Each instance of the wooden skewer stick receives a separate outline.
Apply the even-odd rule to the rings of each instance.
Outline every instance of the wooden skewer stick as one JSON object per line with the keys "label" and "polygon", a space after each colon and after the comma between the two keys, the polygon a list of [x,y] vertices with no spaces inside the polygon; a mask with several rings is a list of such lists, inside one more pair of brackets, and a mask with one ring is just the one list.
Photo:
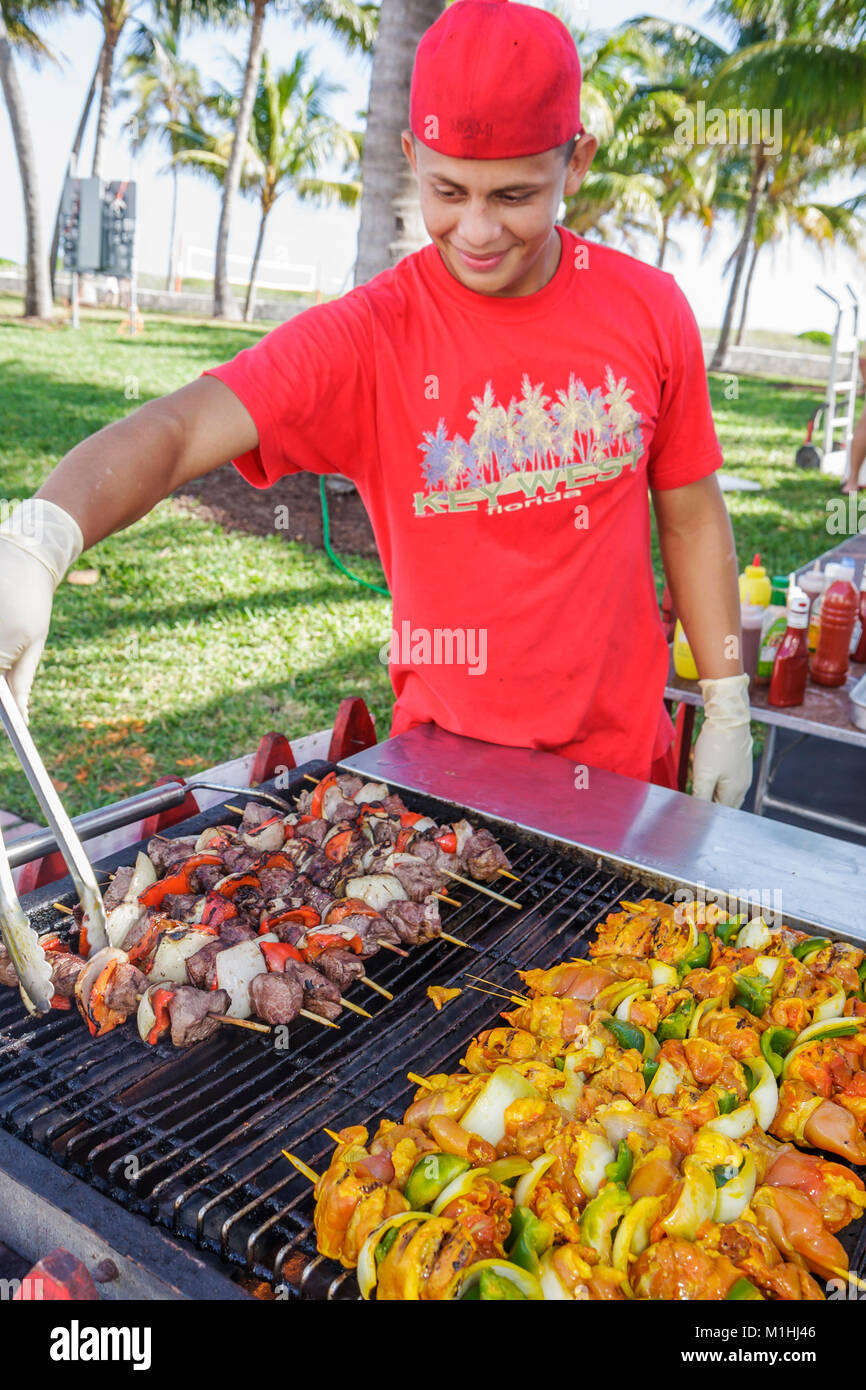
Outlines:
{"label": "wooden skewer stick", "polygon": [[465,877],[450,870],[442,868],[440,872],[455,880],[488,896],[510,907],[521,909],[521,904],[496,892],[485,885]]}
{"label": "wooden skewer stick", "polygon": [[404,958],[408,958],[408,952],[397,946],[392,943],[388,942],[383,939],[377,939],[377,945],[382,949],[390,951],[395,954]]}
{"label": "wooden skewer stick", "polygon": [[304,779],[318,786],[319,781],[323,779],[317,778],[311,774],[303,774]]}
{"label": "wooden skewer stick", "polygon": [[68,915],[74,915],[73,910],[70,908],[58,902],[54,902],[52,905],[53,908],[62,913]]}
{"label": "wooden skewer stick", "polygon": [[845,1271],[830,1266],[826,1266],[834,1276],[840,1279],[849,1280],[861,1291],[866,1291],[866,1282],[851,1271]]}
{"label": "wooden skewer stick", "polygon": [[393,1001],[394,995],[377,983],[368,978],[365,974],[358,977],[359,981],[376,992],[388,1001]]}
{"label": "wooden skewer stick", "polygon": [[243,809],[232,805],[226,804],[225,809],[230,812],[237,814],[243,817],[244,811]]}
{"label": "wooden skewer stick", "polygon": [[519,999],[521,1003],[527,1005],[531,1002],[528,997],[517,994],[517,992],[509,990],[508,987],[487,978],[467,973],[467,978],[477,980],[484,984],[498,988],[509,994],[511,998]]}
{"label": "wooden skewer stick", "polygon": [[507,870],[499,868],[499,875],[518,883],[521,882],[519,877]]}
{"label": "wooden skewer stick", "polygon": [[296,1169],[306,1177],[311,1183],[316,1184],[319,1180],[319,1175],[308,1165],[296,1156],[286,1150],[282,1150],[283,1155],[293,1164]]}
{"label": "wooden skewer stick", "polygon": [[339,1134],[327,1127],[323,1127],[323,1132],[329,1136],[336,1143],[342,1143],[342,1141]]}
{"label": "wooden skewer stick", "polygon": [[495,998],[501,1002],[508,1002],[522,1007],[523,1003],[520,997],[496,990],[489,989],[479,984],[471,983],[466,987],[473,990]]}
{"label": "wooden skewer stick", "polygon": [[219,1022],[235,1026],[262,1033],[270,1034],[272,1030],[270,1026],[244,1019],[237,1018],[226,1015],[212,1015]]}
{"label": "wooden skewer stick", "polygon": [[320,1015],[303,1008],[299,1010],[299,1015],[322,1026],[326,1026],[332,1028],[339,1029],[339,1024],[326,1019]]}
{"label": "wooden skewer stick", "polygon": [[439,939],[458,946],[469,949],[469,944],[462,940],[454,936],[444,932],[438,933]]}
{"label": "wooden skewer stick", "polygon": [[462,904],[457,900],[438,892],[435,892],[431,895],[443,902],[447,903],[456,907],[462,906]]}
{"label": "wooden skewer stick", "polygon": [[368,1019],[372,1018],[371,1014],[361,1007],[349,1001],[340,995],[340,1004],[348,1010]]}
{"label": "wooden skewer stick", "polygon": [[432,1083],[426,1079],[413,1072],[407,1072],[407,1079],[415,1085],[424,1089],[434,1089]]}

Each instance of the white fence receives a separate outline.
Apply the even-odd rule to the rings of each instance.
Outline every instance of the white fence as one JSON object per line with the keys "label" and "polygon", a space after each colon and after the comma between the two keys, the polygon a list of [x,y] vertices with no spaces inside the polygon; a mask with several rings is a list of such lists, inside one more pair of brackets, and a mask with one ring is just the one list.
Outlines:
{"label": "white fence", "polygon": [[[260,260],[258,269],[257,289],[288,290],[313,293],[317,290],[319,278],[318,265],[289,264],[287,257],[278,253],[277,260]],[[213,249],[189,246],[183,250],[183,278],[213,280],[215,257]],[[249,282],[250,259],[230,253],[227,258],[229,283],[245,287]]]}

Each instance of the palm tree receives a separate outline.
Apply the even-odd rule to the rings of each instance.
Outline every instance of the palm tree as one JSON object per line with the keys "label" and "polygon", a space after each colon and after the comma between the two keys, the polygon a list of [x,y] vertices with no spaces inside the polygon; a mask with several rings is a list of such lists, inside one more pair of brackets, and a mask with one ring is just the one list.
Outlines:
{"label": "palm tree", "polygon": [[[240,5],[250,18],[250,37],[242,89],[228,165],[226,170],[216,248],[214,280],[214,316],[233,317],[234,307],[228,280],[228,242],[234,204],[239,188],[262,62],[266,10],[277,0],[240,0]],[[350,49],[366,50],[372,42],[375,30],[376,6],[354,0],[294,0],[296,15],[310,23],[322,24],[343,39]]]}
{"label": "palm tree", "polygon": [[[709,105],[730,109],[782,110],[782,155],[799,150],[806,142],[821,143],[856,132],[866,125],[866,49],[858,37],[863,24],[850,2],[811,0],[716,0],[713,12],[735,36],[735,46],[698,94]],[[764,139],[751,147],[752,163],[749,191],[740,239],[735,254],[732,281],[719,338],[709,370],[722,369],[731,333],[737,299],[754,237],[760,204],[771,187],[777,155]]]}
{"label": "palm tree", "polygon": [[57,12],[46,0],[0,0],[0,80],[10,120],[21,182],[26,232],[26,275],[23,313],[26,317],[49,318],[52,310],[52,294],[41,224],[41,213],[36,159],[23,96],[14,61],[13,46],[20,47],[34,57],[49,56],[49,49],[28,22],[29,18]]}
{"label": "palm tree", "polygon": [[[357,173],[360,154],[355,138],[327,114],[327,100],[340,89],[323,76],[310,73],[309,51],[297,54],[291,69],[274,72],[265,51],[263,55],[258,88],[241,172],[240,191],[259,198],[260,210],[259,228],[251,265],[244,315],[247,322],[253,319],[256,281],[268,218],[280,196],[291,190],[299,199],[355,206],[360,196],[359,178],[325,179],[318,173],[325,160],[341,155],[344,169]],[[175,138],[185,146],[176,156],[176,164],[199,169],[224,185],[230,161],[239,99],[222,88],[206,104],[206,109],[220,116],[229,129],[212,135],[196,119],[175,130]]]}
{"label": "palm tree", "polygon": [[155,136],[167,144],[171,153],[172,196],[169,235],[169,254],[165,289],[174,287],[177,269],[176,233],[180,169],[176,159],[182,148],[177,129],[184,111],[196,111],[203,98],[201,78],[195,65],[182,59],[179,53],[179,29],[170,23],[159,29],[140,25],[123,68],[123,76],[131,79],[131,88],[122,94],[134,100],[134,145],[140,147]]}
{"label": "palm tree", "polygon": [[401,152],[401,133],[408,123],[409,95],[415,49],[424,32],[444,12],[445,0],[381,0],[378,34],[373,56],[368,113],[362,165],[363,192],[354,283],[361,284],[396,261],[408,249],[423,239],[414,177]]}

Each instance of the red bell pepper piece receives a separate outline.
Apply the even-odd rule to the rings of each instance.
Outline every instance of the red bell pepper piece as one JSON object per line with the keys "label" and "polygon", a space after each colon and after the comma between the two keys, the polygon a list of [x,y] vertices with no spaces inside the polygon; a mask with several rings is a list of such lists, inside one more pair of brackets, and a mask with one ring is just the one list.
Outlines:
{"label": "red bell pepper piece", "polygon": [[284,869],[294,874],[297,872],[297,867],[293,859],[283,851],[279,850],[268,855],[260,862],[260,868],[277,868]]}
{"label": "red bell pepper piece", "polygon": [[224,897],[222,893],[211,890],[206,896],[199,927],[203,930],[210,928],[218,929],[222,923],[234,917],[236,913],[231,899]]}
{"label": "red bell pepper piece", "polygon": [[303,962],[304,958],[299,950],[289,943],[279,942],[262,942],[261,949],[269,971],[280,973],[284,972],[288,959]]}
{"label": "red bell pepper piece", "polygon": [[242,887],[249,886],[257,888],[261,887],[260,879],[256,873],[246,871],[228,876],[215,891],[228,899],[232,899]]}
{"label": "red bell pepper piece", "polygon": [[86,924],[82,924],[79,932],[78,951],[79,955],[86,959],[90,953],[90,946],[87,934]]}
{"label": "red bell pepper piece", "polygon": [[304,953],[308,961],[315,961],[321,954],[330,949],[348,949],[359,955],[363,952],[363,944],[358,934],[346,937],[336,933],[320,932],[308,932]]}
{"label": "red bell pepper piece", "polygon": [[398,852],[405,852],[408,848],[415,833],[411,827],[404,827],[398,833],[395,843],[395,850]]}
{"label": "red bell pepper piece", "polygon": [[156,990],[151,994],[150,1001],[155,1017],[155,1023],[147,1037],[147,1043],[152,1046],[156,1044],[160,1038],[170,1027],[171,1020],[168,1010],[168,1005],[174,996],[174,991],[164,987]]}
{"label": "red bell pepper piece", "polygon": [[328,788],[336,783],[336,772],[332,771],[320,780],[313,791],[310,810],[313,819],[318,819],[322,817],[322,805],[325,792]]}
{"label": "red bell pepper piece", "polygon": [[51,999],[50,1003],[51,1009],[68,1010],[71,1008],[71,1002],[69,998],[59,994],[54,994]]}
{"label": "red bell pepper piece", "polygon": [[185,893],[189,891],[194,870],[203,865],[221,865],[220,855],[206,851],[192,856],[182,864],[178,870],[152,885],[139,895],[139,903],[146,907],[160,907],[166,895]]}
{"label": "red bell pepper piece", "polygon": [[118,963],[117,959],[111,959],[99,974],[91,989],[89,999],[85,1002],[86,1012],[85,1017],[91,1036],[102,1036],[124,1021],[125,1016],[108,1008],[106,997],[108,987],[117,969]]}
{"label": "red bell pepper piece", "polygon": [[324,918],[325,924],[336,924],[342,921],[347,915],[360,915],[375,918],[380,918],[381,914],[362,900],[351,898],[337,900],[327,908]]}
{"label": "red bell pepper piece", "polygon": [[444,853],[454,854],[457,850],[457,837],[455,832],[449,831],[436,838],[436,843]]}
{"label": "red bell pepper piece", "polygon": [[400,823],[402,827],[410,827],[414,825],[423,818],[421,813],[404,812],[400,816]]}
{"label": "red bell pepper piece", "polygon": [[317,911],[309,905],[304,905],[298,908],[284,910],[264,917],[258,930],[260,935],[273,931],[275,927],[286,922],[294,922],[300,924],[306,929],[319,925],[321,920]]}
{"label": "red bell pepper piece", "polygon": [[331,837],[323,846],[325,855],[334,862],[340,862],[346,857],[350,850],[353,833],[351,829],[347,829]]}
{"label": "red bell pepper piece", "polygon": [[149,966],[149,958],[154,954],[163,933],[176,925],[167,916],[153,918],[140,938],[127,952],[129,962],[136,965],[146,973]]}

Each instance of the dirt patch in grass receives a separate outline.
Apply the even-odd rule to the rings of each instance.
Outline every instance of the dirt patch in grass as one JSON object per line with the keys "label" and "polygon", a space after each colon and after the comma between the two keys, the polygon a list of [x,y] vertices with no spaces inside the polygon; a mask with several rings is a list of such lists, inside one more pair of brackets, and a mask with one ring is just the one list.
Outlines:
{"label": "dirt patch in grass", "polygon": [[[185,485],[175,496],[192,498],[198,503],[201,516],[231,530],[260,535],[282,534],[286,538],[323,550],[322,516],[318,475],[301,474],[281,479],[269,489],[256,489],[246,482],[232,464]],[[328,489],[328,504],[331,544],[338,555],[351,554],[374,557],[378,554],[369,518],[357,491],[335,494]]]}

